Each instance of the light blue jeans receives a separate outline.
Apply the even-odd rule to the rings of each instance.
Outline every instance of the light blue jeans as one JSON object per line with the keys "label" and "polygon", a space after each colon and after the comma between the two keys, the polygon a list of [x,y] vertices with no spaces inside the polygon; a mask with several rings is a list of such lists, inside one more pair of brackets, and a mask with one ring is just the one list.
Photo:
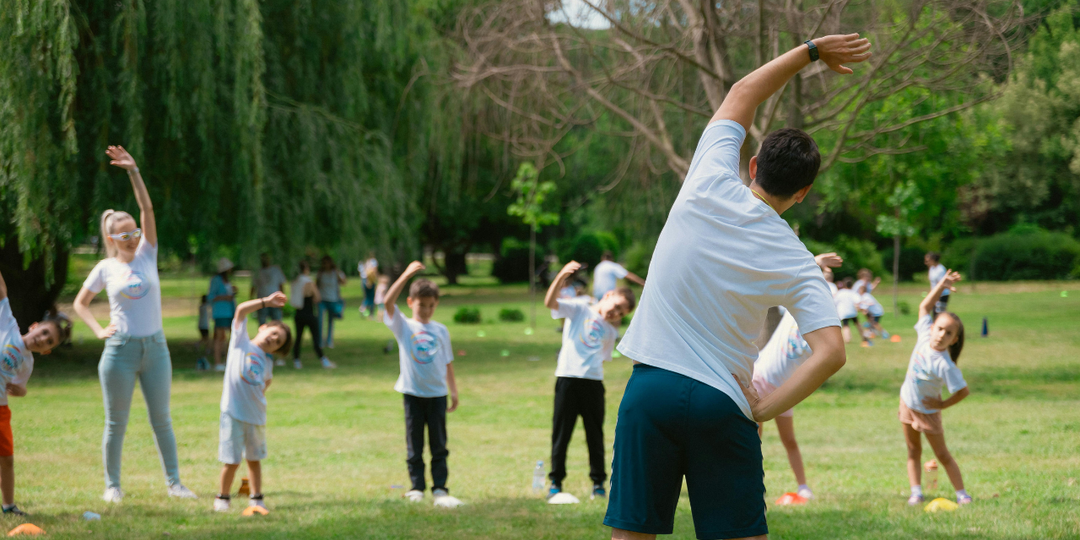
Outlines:
{"label": "light blue jeans", "polygon": [[168,485],[180,484],[177,447],[170,416],[171,360],[163,330],[151,336],[136,338],[118,332],[106,340],[99,366],[99,374],[102,387],[105,412],[105,428],[103,440],[103,453],[106,487],[120,487],[122,450],[136,379],[140,382]]}
{"label": "light blue jeans", "polygon": [[[326,334],[322,339],[322,343],[327,347],[333,347],[334,315],[334,309],[336,302],[326,301],[320,301],[318,308],[318,316],[320,327],[326,329]],[[322,323],[324,312],[327,318],[326,324]]]}

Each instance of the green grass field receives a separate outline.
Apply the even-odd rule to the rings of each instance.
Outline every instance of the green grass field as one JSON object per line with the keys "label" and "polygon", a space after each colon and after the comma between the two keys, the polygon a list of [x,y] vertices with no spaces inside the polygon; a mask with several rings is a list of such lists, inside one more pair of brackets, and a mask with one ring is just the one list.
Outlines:
{"label": "green grass field", "polygon": [[[242,518],[243,499],[226,515],[210,511],[220,468],[216,459],[221,375],[194,372],[195,298],[206,288],[206,278],[165,279],[166,327],[174,365],[172,413],[184,483],[202,496],[197,502],[168,500],[143,401],[135,399],[126,441],[123,469],[124,502],[113,507],[104,503],[100,447],[104,414],[96,368],[102,345],[78,324],[74,346],[39,360],[26,397],[11,400],[16,446],[17,500],[36,523],[56,538],[456,538],[607,538],[611,532],[601,524],[606,502],[589,500],[585,438],[580,426],[570,450],[566,489],[584,499],[579,506],[548,506],[529,489],[536,460],[548,461],[555,359],[560,337],[542,308],[535,333],[526,335],[527,323],[498,323],[500,308],[517,307],[528,313],[528,297],[523,286],[496,287],[481,277],[448,289],[435,318],[448,325],[454,343],[461,407],[448,417],[450,489],[468,505],[452,511],[405,503],[397,486],[407,485],[402,397],[391,389],[398,373],[397,354],[381,352],[391,333],[380,323],[358,319],[359,287],[350,282],[346,318],[338,324],[335,349],[328,351],[338,370],[318,369],[309,341],[304,350],[305,369],[279,368],[269,394],[268,435],[270,454],[263,467],[268,517]],[[960,363],[973,395],[944,414],[947,439],[976,502],[954,513],[932,515],[906,506],[905,448],[896,415],[898,393],[914,340],[914,315],[885,318],[886,328],[903,336],[903,343],[879,343],[869,350],[851,346],[847,366],[796,410],[796,430],[816,499],[804,507],[771,507],[768,515],[772,539],[836,538],[925,539],[1031,539],[1080,537],[1080,283],[964,285],[951,305],[966,321],[969,339]],[[767,424],[763,444],[769,503],[795,486],[774,427]],[[608,413],[605,430],[610,453],[618,404],[632,367],[623,358],[607,366]],[[677,539],[695,537],[685,489],[674,528]],[[451,315],[461,305],[480,306],[484,324],[454,325]],[[920,287],[904,286],[902,300],[916,306]],[[951,498],[952,492],[943,473],[941,486],[926,495]],[[990,319],[990,338],[977,337],[982,316]],[[79,516],[87,509],[102,514],[101,522],[85,522]],[[7,531],[23,520],[6,518]]]}

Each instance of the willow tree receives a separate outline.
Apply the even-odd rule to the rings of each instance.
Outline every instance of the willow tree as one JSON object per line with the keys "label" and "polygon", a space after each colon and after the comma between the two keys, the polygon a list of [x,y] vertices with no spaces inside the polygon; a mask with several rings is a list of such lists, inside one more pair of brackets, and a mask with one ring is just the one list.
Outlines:
{"label": "willow tree", "polygon": [[176,0],[99,2],[92,0],[16,0],[0,9],[0,40],[6,50],[0,62],[0,209],[7,218],[0,225],[4,275],[28,296],[12,303],[27,306],[20,320],[29,320],[57,296],[71,246],[96,234],[97,217],[104,208],[134,209],[127,179],[107,165],[104,147],[122,143],[138,160],[154,201],[164,253],[205,262],[224,254],[249,264],[265,249],[288,267],[303,254],[328,251],[341,261],[355,260],[370,248],[386,256],[416,252],[416,191],[428,158],[455,152],[430,115],[435,93],[418,73],[445,69],[424,60],[439,43],[423,12],[409,3],[386,0],[360,2],[265,0]]}

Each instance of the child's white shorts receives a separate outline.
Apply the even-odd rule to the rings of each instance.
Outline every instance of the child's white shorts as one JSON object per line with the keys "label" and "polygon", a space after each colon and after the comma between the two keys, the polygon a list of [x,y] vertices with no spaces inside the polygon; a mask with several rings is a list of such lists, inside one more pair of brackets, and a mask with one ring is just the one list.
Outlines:
{"label": "child's white shorts", "polygon": [[219,438],[219,461],[226,464],[239,464],[246,459],[250,461],[261,461],[267,457],[267,451],[265,433],[265,426],[243,422],[232,417],[227,412],[222,412],[220,417]]}

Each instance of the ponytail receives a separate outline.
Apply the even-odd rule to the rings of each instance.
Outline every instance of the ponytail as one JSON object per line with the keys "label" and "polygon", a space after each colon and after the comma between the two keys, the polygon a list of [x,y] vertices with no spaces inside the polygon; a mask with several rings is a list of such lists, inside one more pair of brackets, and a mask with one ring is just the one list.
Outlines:
{"label": "ponytail", "polygon": [[101,240],[105,248],[107,258],[115,257],[118,251],[114,241],[111,244],[108,237],[111,232],[112,225],[116,220],[125,218],[134,219],[126,212],[109,209],[103,212],[100,220]]}
{"label": "ponytail", "polygon": [[954,364],[957,364],[964,345],[965,332],[963,323],[955,313],[949,312],[945,312],[942,314],[949,316],[957,323],[958,327],[957,339],[953,344],[948,347],[949,354]]}

